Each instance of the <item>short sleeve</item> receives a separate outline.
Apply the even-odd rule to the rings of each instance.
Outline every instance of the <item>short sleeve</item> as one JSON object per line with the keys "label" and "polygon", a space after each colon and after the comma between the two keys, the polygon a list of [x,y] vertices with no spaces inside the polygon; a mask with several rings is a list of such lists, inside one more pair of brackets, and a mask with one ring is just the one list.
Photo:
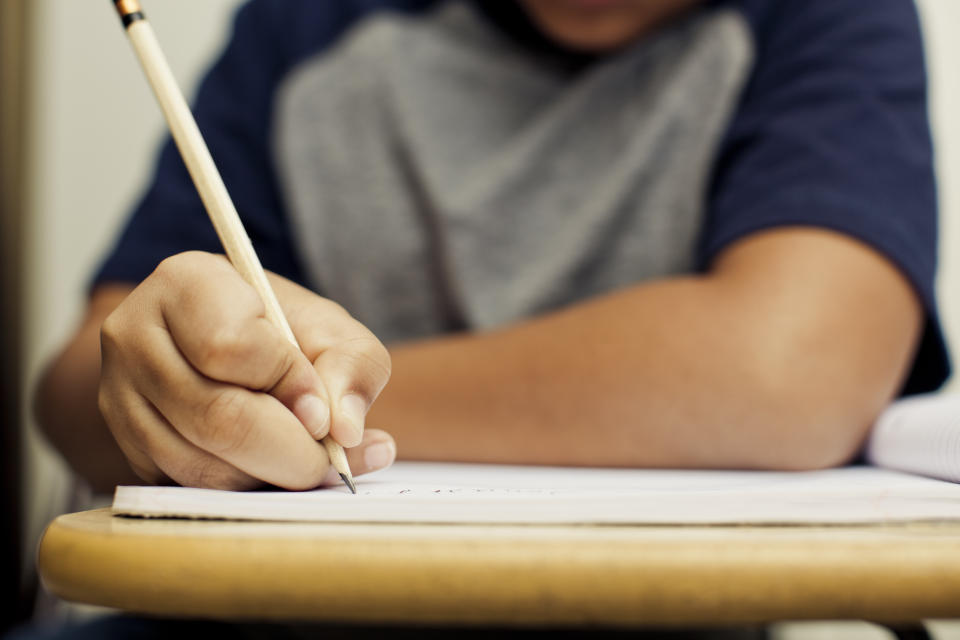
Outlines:
{"label": "short sleeve", "polygon": [[910,281],[926,310],[926,324],[921,346],[903,392],[912,393],[938,388],[950,371],[938,318],[934,288],[937,244],[937,202],[927,110],[923,49],[916,12],[911,0],[876,0],[867,11],[859,0],[768,0],[742,3],[756,35],[756,63],[741,102],[720,149],[710,191],[706,223],[701,240],[699,262],[703,269],[727,246],[750,233],[777,226],[800,225],[824,227],[858,238],[890,259]]}

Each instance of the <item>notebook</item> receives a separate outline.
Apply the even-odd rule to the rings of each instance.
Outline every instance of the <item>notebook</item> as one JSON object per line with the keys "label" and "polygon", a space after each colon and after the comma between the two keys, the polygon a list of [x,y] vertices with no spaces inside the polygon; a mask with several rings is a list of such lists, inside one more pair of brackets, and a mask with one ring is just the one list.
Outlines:
{"label": "notebook", "polygon": [[960,398],[931,396],[898,402],[880,418],[866,449],[870,465],[807,472],[598,469],[400,462],[387,470],[357,478],[357,496],[340,486],[302,492],[272,491],[234,492],[191,488],[118,486],[113,503],[114,513],[131,516],[339,522],[555,524],[724,524],[836,524],[960,520],[960,437]]}
{"label": "notebook", "polygon": [[880,417],[873,428],[865,450],[865,458],[873,465],[932,477],[952,482],[960,482],[960,394],[926,394],[903,399],[892,404]]}

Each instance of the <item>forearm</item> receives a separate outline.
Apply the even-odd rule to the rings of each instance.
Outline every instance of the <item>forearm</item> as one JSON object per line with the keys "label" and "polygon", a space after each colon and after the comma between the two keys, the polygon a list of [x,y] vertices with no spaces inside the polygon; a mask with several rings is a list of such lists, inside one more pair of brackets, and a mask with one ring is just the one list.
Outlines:
{"label": "forearm", "polygon": [[[591,465],[747,468],[803,468],[838,465],[855,453],[872,419],[896,391],[912,352],[919,322],[917,310],[900,308],[912,293],[892,274],[893,293],[883,284],[862,286],[858,279],[830,294],[843,304],[820,299],[837,282],[830,263],[810,265],[809,284],[798,289],[784,284],[797,275],[786,268],[779,274],[774,260],[769,272],[753,274],[747,265],[732,265],[714,276],[683,278],[638,286],[490,334],[454,337],[395,347],[393,378],[372,411],[369,423],[393,431],[402,458]],[[894,318],[877,326],[876,317]],[[855,275],[859,262],[845,268]]]}
{"label": "forearm", "polygon": [[[368,426],[383,427],[396,435],[401,456],[423,459],[589,465],[749,468],[808,468],[839,464],[854,454],[872,420],[900,386],[917,341],[922,311],[909,285],[892,265],[862,244],[828,232],[791,230],[758,235],[723,253],[711,273],[638,285],[491,333],[446,337],[393,348],[393,378],[369,414]],[[100,491],[135,478],[98,411],[100,325],[131,289],[98,290],[81,330],[43,376],[37,396],[38,416],[47,434],[76,470]]]}
{"label": "forearm", "polygon": [[49,439],[65,458],[71,467],[97,491],[111,491],[116,484],[137,484],[141,482],[133,472],[108,429],[97,406],[100,365],[99,340],[99,328],[103,318],[126,296],[128,288],[111,289],[92,304],[82,326],[64,350],[49,366],[40,380],[35,399],[35,410],[39,423]]}

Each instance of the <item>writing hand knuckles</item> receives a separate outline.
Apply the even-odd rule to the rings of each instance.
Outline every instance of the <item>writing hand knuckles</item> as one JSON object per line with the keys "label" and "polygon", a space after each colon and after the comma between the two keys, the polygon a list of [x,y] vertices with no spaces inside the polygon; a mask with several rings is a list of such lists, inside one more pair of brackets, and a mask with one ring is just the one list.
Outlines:
{"label": "writing hand knuckles", "polygon": [[251,400],[250,392],[236,387],[231,387],[214,392],[205,403],[198,415],[200,421],[196,430],[197,445],[213,454],[221,457],[241,448],[249,436],[254,424],[251,414]]}
{"label": "writing hand knuckles", "polygon": [[376,338],[372,337],[357,338],[343,343],[337,347],[338,357],[351,370],[369,380],[373,387],[382,387],[391,376],[392,362],[388,351]]}
{"label": "writing hand knuckles", "polygon": [[233,327],[218,327],[210,330],[197,348],[195,353],[190,356],[195,367],[202,372],[214,377],[221,378],[230,374],[248,350],[248,346],[242,340],[239,331]]}
{"label": "writing hand knuckles", "polygon": [[388,350],[380,341],[374,338],[375,344],[371,347],[370,358],[380,369],[379,373],[384,385],[389,378],[392,372],[392,360]]}
{"label": "writing hand knuckles", "polygon": [[201,277],[202,271],[196,263],[198,258],[190,253],[182,253],[168,257],[160,262],[154,270],[139,287],[144,288],[154,288],[161,294],[174,294],[182,289],[185,282],[189,282],[193,278]]}
{"label": "writing hand knuckles", "polygon": [[227,266],[222,257],[201,251],[186,251],[166,258],[161,261],[148,279],[153,280],[160,280],[164,286],[177,285],[183,282],[184,277],[202,277],[210,275],[211,271],[215,273]]}
{"label": "writing hand knuckles", "polygon": [[328,299],[322,298],[313,294],[315,298],[312,303],[293,310],[288,319],[293,327],[305,351],[313,350],[322,351],[351,340],[368,338],[376,340],[375,336],[361,323],[356,320],[340,305]]}
{"label": "writing hand knuckles", "polygon": [[102,323],[100,329],[100,338],[101,352],[105,356],[110,353],[113,353],[121,349],[121,345],[123,341],[123,331],[124,323],[121,319],[121,311],[118,309],[106,317]]}

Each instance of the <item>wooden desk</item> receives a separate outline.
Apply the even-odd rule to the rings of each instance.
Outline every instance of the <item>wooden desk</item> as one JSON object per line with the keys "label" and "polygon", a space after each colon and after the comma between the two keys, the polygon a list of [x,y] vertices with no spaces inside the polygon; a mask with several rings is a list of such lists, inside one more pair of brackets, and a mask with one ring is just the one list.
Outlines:
{"label": "wooden desk", "polygon": [[60,516],[48,528],[39,549],[39,569],[47,587],[65,599],[151,614],[234,619],[386,622],[643,626],[755,624],[787,619],[862,619],[894,623],[941,617],[960,617],[960,523],[848,527],[613,527],[358,525],[263,523],[126,519],[113,517],[107,509]]}

